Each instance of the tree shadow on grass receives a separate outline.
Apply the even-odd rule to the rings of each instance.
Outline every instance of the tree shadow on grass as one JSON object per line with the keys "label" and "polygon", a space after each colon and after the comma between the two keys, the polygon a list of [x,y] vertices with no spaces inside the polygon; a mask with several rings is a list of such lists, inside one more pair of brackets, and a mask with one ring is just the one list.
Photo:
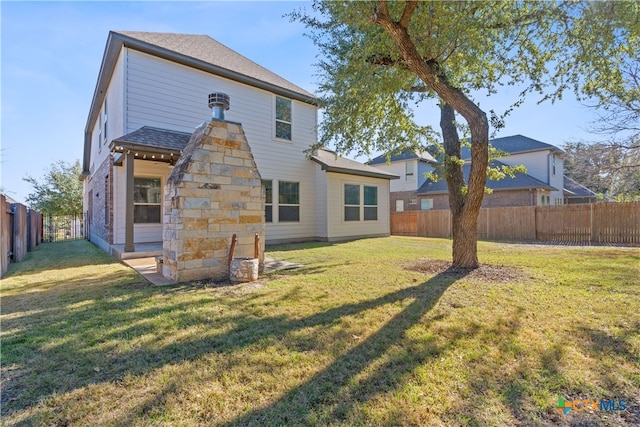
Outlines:
{"label": "tree shadow on grass", "polygon": [[[293,346],[313,347],[313,343],[299,341],[290,334],[312,327],[333,326],[343,318],[411,298],[409,305],[376,332],[302,386],[293,390],[272,406],[246,415],[233,423],[239,425],[274,419],[286,424],[286,413],[304,417],[336,397],[336,389],[351,397],[351,404],[333,401],[331,409],[338,418],[348,413],[356,402],[366,400],[373,394],[383,393],[395,387],[402,378],[423,360],[442,351],[435,343],[425,342],[410,351],[404,350],[385,361],[370,378],[360,385],[350,384],[357,375],[381,358],[384,353],[404,339],[403,334],[432,308],[448,287],[466,274],[444,272],[420,284],[383,295],[375,299],[346,304],[300,318],[257,315],[253,312],[214,316],[194,316],[193,305],[212,303],[214,296],[205,294],[199,301],[173,301],[168,293],[168,304],[161,306],[144,306],[148,298],[162,296],[163,291],[154,288],[134,289],[114,288],[113,294],[90,302],[80,297],[81,306],[74,306],[73,301],[50,312],[41,320],[33,313],[34,329],[17,329],[3,345],[9,356],[3,360],[14,365],[3,378],[2,415],[9,415],[22,409],[31,408],[51,396],[68,393],[91,384],[117,381],[127,375],[141,375],[170,364],[192,361],[208,354],[227,354],[254,345],[264,339],[279,339],[288,335]],[[166,314],[181,328],[201,327],[204,332],[186,336],[179,340],[161,341],[167,336],[151,320]],[[134,342],[138,337],[151,336],[156,337],[151,345],[114,350],[106,344],[110,342]],[[150,411],[154,405],[162,405],[162,399],[144,402],[144,411]],[[25,422],[37,423],[39,415],[36,410]],[[59,345],[50,345],[50,339],[61,340]],[[135,413],[129,413],[124,418],[137,417]],[[59,383],[58,378],[68,379]]]}
{"label": "tree shadow on grass", "polygon": [[[338,307],[302,320],[302,324],[306,326],[329,322],[337,318],[409,298],[414,300],[376,332],[337,359],[305,383],[289,391],[276,402],[264,408],[254,410],[226,424],[226,426],[312,424],[315,416],[327,417],[319,414],[330,412],[329,419],[346,420],[359,404],[397,388],[403,378],[426,360],[435,357],[446,350],[432,339],[415,341],[407,340],[405,333],[422,319],[434,306],[449,286],[466,275],[468,271],[444,271],[419,285],[401,290],[370,301]],[[358,379],[371,366],[382,361],[365,379]],[[402,348],[391,350],[402,341]]]}

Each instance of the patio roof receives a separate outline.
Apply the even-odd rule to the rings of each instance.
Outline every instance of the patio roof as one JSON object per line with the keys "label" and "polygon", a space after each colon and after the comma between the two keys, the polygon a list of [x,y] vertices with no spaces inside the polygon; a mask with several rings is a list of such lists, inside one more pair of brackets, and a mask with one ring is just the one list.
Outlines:
{"label": "patio roof", "polygon": [[[192,135],[189,133],[144,126],[142,128],[113,140],[110,145],[110,149],[117,154],[123,153],[130,150],[135,152],[136,158],[148,160],[163,161],[171,163],[176,161],[182,151],[186,147]],[[122,160],[122,156],[115,156],[114,164],[120,164]]]}

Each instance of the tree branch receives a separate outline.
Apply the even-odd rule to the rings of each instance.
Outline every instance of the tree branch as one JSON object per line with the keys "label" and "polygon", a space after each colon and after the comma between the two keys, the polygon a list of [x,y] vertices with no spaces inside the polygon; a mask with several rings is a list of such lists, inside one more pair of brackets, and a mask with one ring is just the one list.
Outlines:
{"label": "tree branch", "polygon": [[402,16],[398,24],[403,28],[408,28],[412,16],[418,4],[417,0],[408,0],[405,4],[405,8],[404,8]]}

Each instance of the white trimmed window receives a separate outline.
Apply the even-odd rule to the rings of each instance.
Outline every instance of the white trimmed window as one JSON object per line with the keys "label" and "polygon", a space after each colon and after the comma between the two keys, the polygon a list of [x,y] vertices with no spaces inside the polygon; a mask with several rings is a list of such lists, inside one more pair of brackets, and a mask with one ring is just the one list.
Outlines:
{"label": "white trimmed window", "polygon": [[138,177],[134,177],[134,223],[161,223],[161,207],[162,193],[161,178]]}
{"label": "white trimmed window", "polygon": [[351,184],[344,184],[344,221],[361,221],[361,217],[365,221],[378,221],[378,187],[365,185]]}
{"label": "white trimmed window", "polygon": [[396,204],[395,202],[396,208],[396,212],[400,212],[404,211],[404,200],[396,200]]}
{"label": "white trimmed window", "polygon": [[279,181],[278,186],[278,222],[299,222],[300,218],[300,186],[299,182]]}
{"label": "white trimmed window", "polygon": [[288,99],[276,96],[275,103],[275,138],[291,141],[292,139],[292,101]]}

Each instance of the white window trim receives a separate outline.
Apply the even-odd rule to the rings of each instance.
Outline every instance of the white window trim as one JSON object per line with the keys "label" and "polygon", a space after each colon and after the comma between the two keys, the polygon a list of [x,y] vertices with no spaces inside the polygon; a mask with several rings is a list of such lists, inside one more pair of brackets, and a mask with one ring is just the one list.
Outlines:
{"label": "white window trim", "polygon": [[[278,142],[292,144],[294,139],[293,134],[294,130],[293,128],[294,116],[295,112],[293,100],[282,96],[274,95],[273,98],[273,103],[272,126],[273,126],[272,135],[274,141]],[[276,119],[277,103],[277,98],[288,100],[291,104],[291,122]],[[291,139],[281,138],[276,136],[276,122],[279,121],[283,123],[288,123],[291,127]]]}
{"label": "white window trim", "polygon": [[[290,223],[298,224],[302,222],[301,207],[302,191],[302,187],[301,182],[296,180],[280,179],[277,180],[273,179],[272,181],[273,185],[272,210],[272,223],[292,224]],[[298,184],[298,204],[281,204],[279,201],[279,187],[281,182],[296,183]],[[279,210],[282,205],[283,207],[290,206],[298,206],[298,221],[280,221]]]}
{"label": "white window trim", "polygon": [[[380,185],[371,183],[347,181],[342,181],[341,190],[341,201],[342,205],[341,220],[342,224],[367,223],[375,223],[380,221],[380,193],[381,195]],[[346,204],[345,195],[345,185],[354,185],[359,187],[359,205]],[[364,194],[364,187],[372,187],[376,188],[377,204],[375,205],[365,205]],[[346,220],[344,211],[345,207],[355,207],[359,207],[359,220]],[[364,215],[365,211],[365,207],[375,207],[377,211],[377,219],[373,220],[365,220]]]}
{"label": "white window trim", "polygon": [[134,187],[136,178],[151,179],[158,179],[160,182],[161,195],[160,199],[160,203],[136,203],[134,200],[134,210],[136,205],[145,206],[155,206],[160,205],[160,223],[136,223],[134,219],[134,226],[138,227],[141,226],[156,226],[159,224],[163,224],[163,217],[164,199],[162,194],[162,190],[164,187],[164,178],[158,175],[154,176],[155,175],[134,175]]}

